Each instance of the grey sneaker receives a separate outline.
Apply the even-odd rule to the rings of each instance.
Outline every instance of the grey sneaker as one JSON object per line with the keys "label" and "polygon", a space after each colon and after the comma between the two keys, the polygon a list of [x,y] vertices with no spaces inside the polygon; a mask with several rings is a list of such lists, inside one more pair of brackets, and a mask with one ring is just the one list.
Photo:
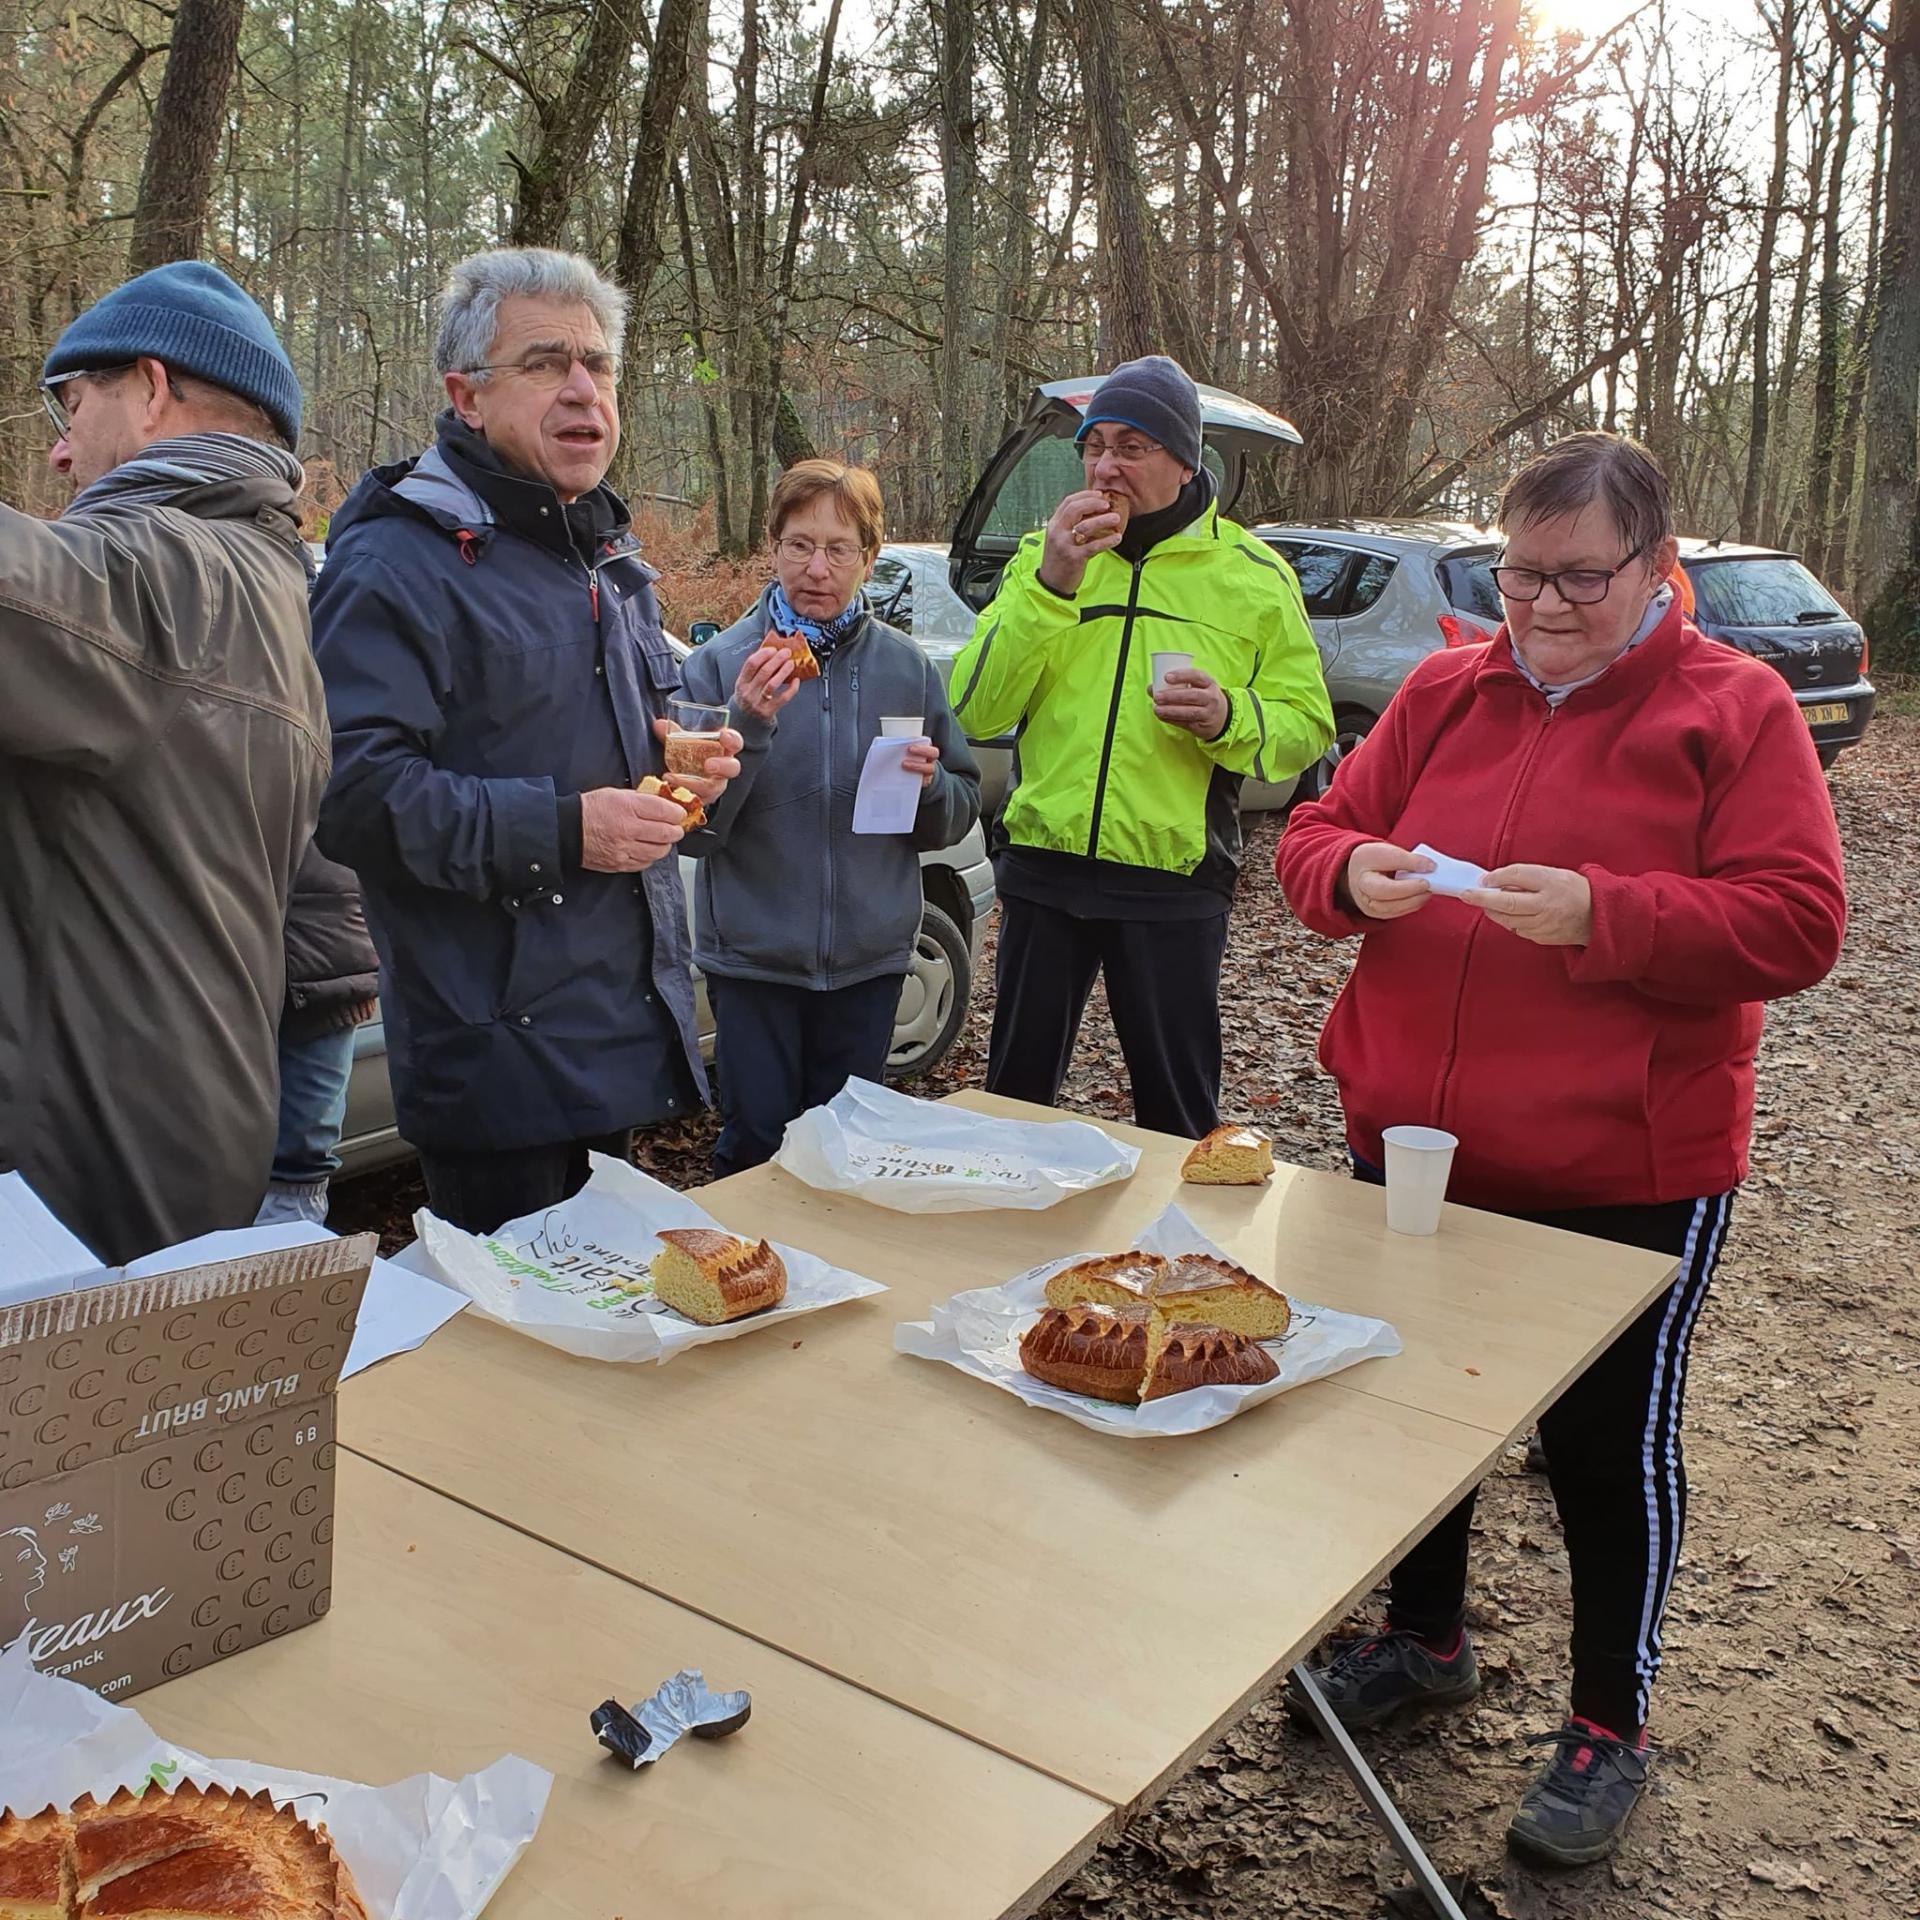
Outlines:
{"label": "grey sneaker", "polygon": [[1534,1736],[1528,1744],[1553,1746],[1552,1760],[1525,1793],[1507,1831],[1508,1845],[1517,1852],[1549,1866],[1577,1866],[1600,1860],[1613,1852],[1647,1782],[1649,1757],[1646,1749],[1633,1747],[1583,1720],[1571,1719],[1555,1733]]}
{"label": "grey sneaker", "polygon": [[[1334,1715],[1349,1732],[1376,1728],[1398,1717],[1464,1703],[1479,1693],[1480,1681],[1470,1638],[1463,1631],[1458,1650],[1451,1659],[1442,1659],[1410,1632],[1391,1631],[1346,1647],[1323,1668],[1310,1670]],[[1288,1710],[1296,1721],[1313,1724],[1305,1702],[1290,1684],[1287,1698]]]}

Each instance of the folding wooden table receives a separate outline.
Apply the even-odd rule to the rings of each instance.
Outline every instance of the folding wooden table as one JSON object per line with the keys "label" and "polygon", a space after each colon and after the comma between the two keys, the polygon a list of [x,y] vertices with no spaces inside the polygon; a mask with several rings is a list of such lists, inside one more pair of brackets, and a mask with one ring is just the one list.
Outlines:
{"label": "folding wooden table", "polygon": [[[1430,1240],[1388,1234],[1380,1191],[1328,1174],[1283,1168],[1265,1190],[1181,1186],[1177,1165],[1188,1144],[1114,1125],[1143,1155],[1133,1179],[1042,1211],[908,1216],[813,1190],[768,1167],[701,1190],[701,1203],[736,1232],[788,1241],[887,1283],[892,1292],[643,1368],[585,1362],[464,1314],[416,1355],[352,1381],[342,1394],[342,1444],[606,1572],[1109,1807],[1130,1814],[1180,1773],[1488,1469],[1503,1448],[1672,1278],[1673,1260],[1451,1207]],[[1208,1434],[1133,1443],[1097,1433],[892,1347],[892,1328],[959,1290],[996,1283],[1054,1255],[1123,1249],[1171,1201],[1248,1267],[1301,1298],[1392,1320],[1407,1351],[1277,1397]],[[1340,1752],[1440,1913],[1446,1894],[1349,1742]],[[1031,1118],[1059,1117],[982,1095],[961,1104]],[[1004,1911],[983,1888],[977,1912]]]}

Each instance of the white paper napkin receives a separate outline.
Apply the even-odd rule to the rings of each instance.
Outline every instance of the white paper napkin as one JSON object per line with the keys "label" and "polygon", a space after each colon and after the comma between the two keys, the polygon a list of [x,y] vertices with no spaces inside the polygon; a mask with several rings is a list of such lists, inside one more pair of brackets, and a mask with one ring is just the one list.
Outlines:
{"label": "white paper napkin", "polygon": [[1470,889],[1483,888],[1486,884],[1486,872],[1477,865],[1442,853],[1429,844],[1423,842],[1413,849],[1415,854],[1430,859],[1434,864],[1433,871],[1424,874],[1404,873],[1397,877],[1424,877],[1433,893],[1455,897]]}

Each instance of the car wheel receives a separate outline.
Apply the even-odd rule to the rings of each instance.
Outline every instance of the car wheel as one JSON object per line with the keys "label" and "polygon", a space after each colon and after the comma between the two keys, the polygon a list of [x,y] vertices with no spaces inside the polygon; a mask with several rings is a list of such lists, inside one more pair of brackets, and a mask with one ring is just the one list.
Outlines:
{"label": "car wheel", "polygon": [[971,991],[972,961],[967,942],[950,915],[929,901],[923,905],[923,916],[901,997],[887,1070],[889,1080],[912,1079],[930,1071],[950,1051],[965,1020]]}
{"label": "car wheel", "polygon": [[1377,715],[1359,709],[1339,709],[1335,716],[1335,739],[1324,756],[1311,768],[1302,784],[1306,790],[1306,797],[1320,799],[1326,796],[1341,760],[1358,746],[1376,724]]}

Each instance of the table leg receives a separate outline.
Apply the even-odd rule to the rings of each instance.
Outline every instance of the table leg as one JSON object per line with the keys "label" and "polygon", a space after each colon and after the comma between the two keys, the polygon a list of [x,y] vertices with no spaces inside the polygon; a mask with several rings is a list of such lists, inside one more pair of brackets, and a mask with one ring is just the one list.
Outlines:
{"label": "table leg", "polygon": [[1354,1786],[1414,1879],[1416,1885],[1440,1920],[1465,1920],[1462,1910],[1346,1730],[1333,1713],[1308,1668],[1303,1663],[1292,1670],[1292,1680],[1323,1736],[1329,1741]]}

